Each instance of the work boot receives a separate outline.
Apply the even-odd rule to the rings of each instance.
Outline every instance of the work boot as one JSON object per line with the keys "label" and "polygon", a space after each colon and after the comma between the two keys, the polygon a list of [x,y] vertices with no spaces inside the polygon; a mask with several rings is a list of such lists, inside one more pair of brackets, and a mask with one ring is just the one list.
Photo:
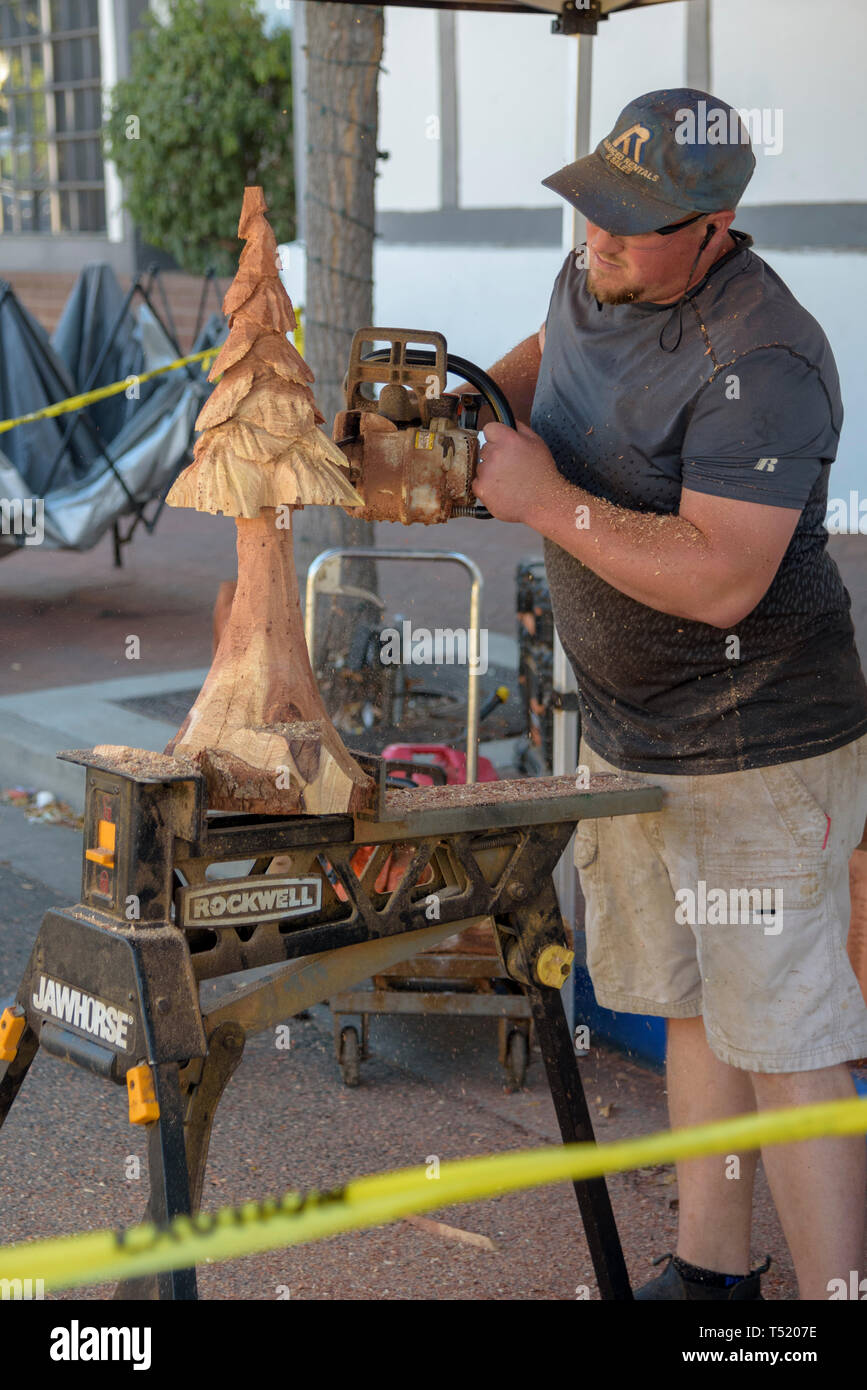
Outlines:
{"label": "work boot", "polygon": [[657,1257],[652,1263],[656,1265],[666,1258],[669,1262],[664,1272],[635,1291],[633,1296],[635,1300],[678,1301],[728,1301],[755,1300],[764,1301],[760,1289],[760,1277],[770,1266],[771,1260],[768,1256],[763,1265],[752,1271],[737,1283],[729,1288],[709,1286],[685,1278],[673,1263],[673,1255],[669,1253]]}

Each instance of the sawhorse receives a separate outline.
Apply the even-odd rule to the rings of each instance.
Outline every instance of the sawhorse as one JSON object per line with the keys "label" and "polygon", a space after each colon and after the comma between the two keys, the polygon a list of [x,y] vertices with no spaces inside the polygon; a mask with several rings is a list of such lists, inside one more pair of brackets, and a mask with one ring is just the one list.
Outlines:
{"label": "sawhorse", "polygon": [[[246,1039],[480,921],[492,923],[502,966],[528,998],[563,1142],[593,1141],[593,1130],[560,995],[572,959],[551,876],[578,819],[658,810],[663,794],[635,779],[593,776],[586,791],[567,776],[386,792],[379,760],[367,760],[381,781],[378,805],[373,815],[273,816],[207,813],[203,777],[171,756],[114,748],[109,756],[77,751],[59,755],[87,766],[82,899],[75,907],[46,913],[16,998],[0,1019],[0,1125],[5,1118],[39,1048],[129,1088],[130,1120],[147,1126],[150,1196],[147,1218],[161,1225],[200,1206],[210,1134],[217,1105],[241,1057]],[[631,1292],[605,1179],[573,1183],[602,1299],[630,1299]],[[195,1299],[195,1269],[185,1269],[120,1284],[118,1297]],[[280,967],[238,988],[203,1010],[198,986],[205,981],[268,965]],[[396,848],[411,849],[398,886],[377,892],[382,872]],[[239,865],[232,878],[208,876],[213,866]],[[374,846],[362,869],[352,865],[359,846]]]}

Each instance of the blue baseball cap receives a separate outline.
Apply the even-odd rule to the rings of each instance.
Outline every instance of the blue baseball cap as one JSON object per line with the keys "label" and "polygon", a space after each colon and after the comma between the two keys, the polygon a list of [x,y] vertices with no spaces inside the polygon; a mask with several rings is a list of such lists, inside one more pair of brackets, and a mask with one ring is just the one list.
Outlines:
{"label": "blue baseball cap", "polygon": [[566,166],[542,181],[594,223],[613,234],[627,236],[649,232],[684,219],[691,213],[734,209],[754,172],[755,158],[747,129],[734,107],[707,93],[686,88],[654,91],[636,98],[623,109],[611,134],[602,140],[593,153]]}

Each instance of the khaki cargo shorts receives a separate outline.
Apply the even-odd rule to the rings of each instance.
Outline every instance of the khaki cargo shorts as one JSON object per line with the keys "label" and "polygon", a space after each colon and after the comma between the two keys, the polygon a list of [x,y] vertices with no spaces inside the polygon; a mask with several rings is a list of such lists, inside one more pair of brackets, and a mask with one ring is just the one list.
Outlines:
{"label": "khaki cargo shorts", "polygon": [[[709,1047],[723,1062],[750,1071],[776,1073],[815,1069],[867,1056],[867,1008],[846,951],[849,920],[848,856],[861,841],[867,815],[867,735],[829,753],[754,770],[708,775],[631,774],[665,789],[664,807],[658,812],[581,821],[576,831],[575,859],[586,904],[587,965],[598,1003],[612,1010],[676,1018],[703,1016]],[[598,756],[582,739],[579,761],[592,772],[620,771]]]}

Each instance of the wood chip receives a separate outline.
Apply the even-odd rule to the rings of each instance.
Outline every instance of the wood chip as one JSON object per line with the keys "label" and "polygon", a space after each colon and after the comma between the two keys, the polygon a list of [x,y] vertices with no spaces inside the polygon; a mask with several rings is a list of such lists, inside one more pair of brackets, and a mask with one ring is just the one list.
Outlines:
{"label": "wood chip", "polygon": [[480,1248],[498,1252],[498,1248],[489,1237],[476,1233],[467,1231],[429,1218],[417,1215],[411,1215],[403,1219],[406,1223],[445,1239],[449,1239]]}

